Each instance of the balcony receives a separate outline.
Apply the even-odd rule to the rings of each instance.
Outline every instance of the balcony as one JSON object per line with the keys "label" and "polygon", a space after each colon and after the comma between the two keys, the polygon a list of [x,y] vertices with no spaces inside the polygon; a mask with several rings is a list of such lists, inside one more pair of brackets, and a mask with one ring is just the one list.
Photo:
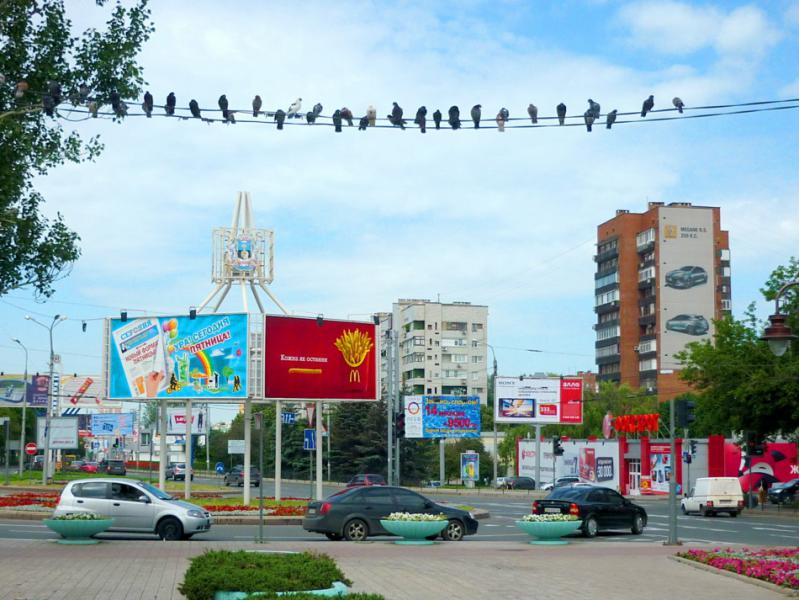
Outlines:
{"label": "balcony", "polygon": [[653,288],[656,283],[656,277],[650,277],[638,281],[638,289],[640,290],[648,288]]}
{"label": "balcony", "polygon": [[649,313],[651,314],[641,315],[638,322],[640,326],[647,326],[656,324],[656,313]]}
{"label": "balcony", "polygon": [[595,255],[594,256],[594,261],[598,263],[604,262],[613,258],[618,257],[618,247],[612,248],[604,251]]}

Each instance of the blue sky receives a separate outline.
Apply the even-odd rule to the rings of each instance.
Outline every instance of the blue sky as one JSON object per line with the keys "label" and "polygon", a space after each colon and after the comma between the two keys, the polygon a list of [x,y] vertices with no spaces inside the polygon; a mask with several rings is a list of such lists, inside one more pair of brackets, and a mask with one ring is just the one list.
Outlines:
{"label": "blue sky", "polygon": [[[228,225],[237,190],[252,192],[257,226],[275,229],[276,271],[273,293],[292,311],[338,317],[388,310],[398,297],[469,301],[490,306],[489,331],[503,373],[593,369],[593,253],[597,225],[613,216],[616,208],[644,211],[647,201],[685,201],[721,207],[722,223],[731,236],[734,314],[740,315],[771,271],[799,250],[799,200],[796,168],[799,110],[658,124],[596,127],[592,135],[577,127],[534,130],[434,132],[376,130],[335,134],[327,128],[208,125],[180,120],[131,118],[122,125],[96,119],[75,125],[83,134],[101,134],[106,150],[96,163],[60,167],[38,182],[50,214],[59,210],[82,237],[83,256],[49,302],[37,305],[30,292],[17,290],[0,300],[0,363],[5,372],[21,372],[24,356],[9,338],[20,337],[31,350],[30,370],[47,370],[47,333],[22,317],[66,314],[70,319],[56,328],[55,342],[66,372],[100,373],[102,317],[118,315],[120,309],[184,314],[211,290],[209,259],[211,229]],[[506,2],[442,3],[310,3],[290,9],[275,2],[238,2],[221,10],[218,2],[154,3],[155,32],[141,56],[148,85],[159,104],[173,90],[181,107],[192,97],[208,108],[225,92],[232,107],[246,109],[257,92],[268,109],[286,108],[299,95],[306,110],[321,101],[327,114],[345,105],[361,116],[372,103],[384,117],[396,99],[412,119],[418,105],[445,110],[456,103],[464,116],[478,102],[490,118],[503,106],[519,117],[533,101],[546,116],[563,100],[571,114],[583,114],[590,96],[606,109],[636,110],[651,92],[660,108],[679,95],[687,106],[798,97],[799,2],[719,3],[565,1],[558,3]],[[78,26],[96,22],[103,13],[88,2],[68,2]],[[225,308],[241,310],[239,296],[232,294]],[[546,349],[534,355],[513,348]],[[761,316],[771,308],[759,301]]]}

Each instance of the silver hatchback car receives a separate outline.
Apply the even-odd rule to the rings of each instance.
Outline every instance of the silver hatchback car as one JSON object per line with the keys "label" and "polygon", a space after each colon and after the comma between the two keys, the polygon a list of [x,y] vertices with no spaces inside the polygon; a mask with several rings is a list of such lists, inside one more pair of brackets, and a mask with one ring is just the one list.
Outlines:
{"label": "silver hatchback car", "polygon": [[109,531],[140,533],[153,533],[165,540],[190,539],[194,534],[210,530],[212,520],[210,513],[195,505],[176,499],[148,483],[122,478],[92,478],[68,482],[61,495],[53,516],[77,513],[94,513],[113,518],[114,522]]}

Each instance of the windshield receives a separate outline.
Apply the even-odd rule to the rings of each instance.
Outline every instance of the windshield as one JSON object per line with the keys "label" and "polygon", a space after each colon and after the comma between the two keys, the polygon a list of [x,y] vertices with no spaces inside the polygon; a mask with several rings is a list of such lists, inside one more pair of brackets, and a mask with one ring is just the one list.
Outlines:
{"label": "windshield", "polygon": [[562,487],[554,489],[547,498],[550,499],[559,499],[570,500],[579,499],[583,494],[587,486],[585,487]]}
{"label": "windshield", "polygon": [[174,500],[174,498],[168,494],[157,488],[147,483],[141,482],[137,484],[145,490],[157,498],[163,500]]}

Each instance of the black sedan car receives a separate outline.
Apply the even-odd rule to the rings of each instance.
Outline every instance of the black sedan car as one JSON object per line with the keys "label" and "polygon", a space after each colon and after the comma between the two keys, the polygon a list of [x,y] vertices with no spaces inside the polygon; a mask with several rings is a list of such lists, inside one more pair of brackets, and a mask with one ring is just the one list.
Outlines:
{"label": "black sedan car", "polygon": [[503,486],[508,489],[529,490],[535,490],[536,488],[535,480],[533,478],[524,476],[511,476],[505,478]]}
{"label": "black sedan car", "polygon": [[365,486],[345,489],[330,496],[322,501],[315,501],[308,504],[302,524],[304,530],[323,534],[330,540],[364,541],[368,536],[381,535],[392,535],[380,525],[380,520],[395,512],[435,514],[447,515],[448,523],[441,533],[443,539],[451,541],[459,541],[466,535],[471,535],[477,532],[478,524],[468,511],[439,504],[415,492],[400,487],[386,486]]}
{"label": "black sedan car", "polygon": [[773,484],[768,493],[768,498],[771,503],[778,504],[790,504],[797,498],[797,494],[799,491],[799,478],[797,478],[784,483],[777,483]]}
{"label": "black sedan car", "polygon": [[634,534],[641,534],[647,523],[647,514],[644,508],[631,502],[612,489],[596,486],[580,484],[555,488],[545,499],[533,501],[532,510],[533,514],[570,514],[582,519],[581,531],[585,537],[595,537],[599,531],[628,529]]}
{"label": "black sedan car", "polygon": [[[244,483],[244,465],[237,465],[232,468],[232,470],[224,475],[224,486],[236,486],[243,487]],[[256,467],[250,466],[250,486],[260,486],[261,476],[259,469]]]}

